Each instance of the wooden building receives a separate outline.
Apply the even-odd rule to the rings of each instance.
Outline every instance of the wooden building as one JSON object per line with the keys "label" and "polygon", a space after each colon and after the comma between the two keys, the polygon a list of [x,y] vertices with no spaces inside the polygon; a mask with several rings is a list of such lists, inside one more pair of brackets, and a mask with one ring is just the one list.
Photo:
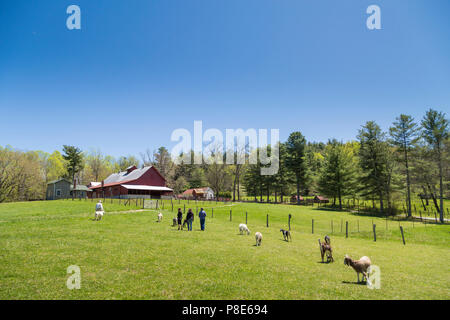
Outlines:
{"label": "wooden building", "polygon": [[211,200],[215,198],[215,195],[213,190],[209,187],[205,187],[201,188],[197,188],[189,189],[183,192],[180,198],[190,199],[203,200]]}
{"label": "wooden building", "polygon": [[314,202],[317,203],[329,203],[329,199],[322,196],[320,196],[316,195],[314,198]]}
{"label": "wooden building", "polygon": [[112,174],[101,183],[91,183],[90,188],[93,192],[91,197],[100,198],[104,197],[109,198],[159,198],[162,196],[172,196],[173,190],[167,187],[165,178],[163,177],[155,167],[151,166],[144,167],[139,169],[135,166],[131,166],[122,172]]}

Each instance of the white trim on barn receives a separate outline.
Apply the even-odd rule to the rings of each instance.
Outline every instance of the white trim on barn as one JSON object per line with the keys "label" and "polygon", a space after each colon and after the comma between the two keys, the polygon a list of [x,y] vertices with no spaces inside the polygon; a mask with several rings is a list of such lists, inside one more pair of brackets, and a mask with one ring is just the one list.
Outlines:
{"label": "white trim on barn", "polygon": [[158,191],[173,191],[173,189],[167,187],[157,186],[138,185],[122,185],[123,188],[134,190],[139,190]]}

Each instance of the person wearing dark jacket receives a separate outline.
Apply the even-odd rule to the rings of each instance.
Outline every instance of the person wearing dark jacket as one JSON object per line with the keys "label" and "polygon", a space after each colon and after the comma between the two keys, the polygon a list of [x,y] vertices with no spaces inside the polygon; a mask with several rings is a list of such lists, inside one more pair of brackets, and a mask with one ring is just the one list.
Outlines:
{"label": "person wearing dark jacket", "polygon": [[187,214],[186,217],[186,221],[188,226],[188,230],[191,231],[192,231],[192,226],[194,218],[194,213],[193,215],[192,209],[189,209]]}
{"label": "person wearing dark jacket", "polygon": [[178,211],[177,216],[178,230],[182,229],[182,216],[183,214],[181,208],[179,208]]}
{"label": "person wearing dark jacket", "polygon": [[203,208],[202,207],[199,213],[200,222],[201,230],[204,231],[205,229],[206,212],[205,212]]}

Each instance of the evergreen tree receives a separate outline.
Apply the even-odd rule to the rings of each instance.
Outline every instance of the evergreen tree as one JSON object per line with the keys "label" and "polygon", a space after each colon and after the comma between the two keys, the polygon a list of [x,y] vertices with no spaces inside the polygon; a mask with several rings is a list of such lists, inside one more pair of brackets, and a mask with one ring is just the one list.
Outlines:
{"label": "evergreen tree", "polygon": [[439,185],[440,207],[439,205],[440,219],[441,223],[445,222],[444,221],[444,214],[443,191],[443,166],[442,162],[443,154],[443,149],[444,143],[449,136],[449,127],[448,129],[449,121],[445,117],[444,113],[440,112],[430,109],[426,113],[421,123],[423,128],[422,135],[425,140],[430,146],[434,152],[436,156],[436,162],[438,163],[439,173]]}
{"label": "evergreen tree", "polygon": [[407,207],[408,217],[412,217],[411,208],[411,184],[410,180],[409,159],[409,155],[411,148],[417,143],[418,139],[418,129],[417,125],[412,117],[408,115],[401,114],[396,120],[393,124],[394,126],[390,128],[391,143],[398,148],[399,152],[403,153],[404,157],[403,161],[405,166],[406,174],[407,198]]}
{"label": "evergreen tree", "polygon": [[82,151],[78,148],[74,146],[63,145],[63,153],[64,151],[63,157],[65,161],[66,159],[66,167],[69,179],[70,178],[71,179],[72,183],[75,183],[75,177],[84,167],[84,162],[83,155]]}
{"label": "evergreen tree", "polygon": [[288,156],[286,160],[286,166],[295,176],[297,203],[299,206],[300,202],[300,189],[306,187],[307,169],[305,163],[305,150],[306,140],[304,136],[299,132],[294,132],[290,134],[290,135],[286,143],[287,151]]}
{"label": "evergreen tree", "polygon": [[356,176],[355,161],[355,155],[351,144],[349,145],[345,145],[341,142],[335,140],[331,140],[325,149],[324,163],[320,173],[319,184],[319,188],[321,192],[327,195],[338,199],[339,203],[339,208],[342,209],[342,197],[348,195],[354,194]]}
{"label": "evergreen tree", "polygon": [[[389,166],[389,160],[388,156],[390,151],[385,140],[385,135],[374,121],[368,121],[359,131],[358,138],[360,142],[360,148],[359,152],[360,164],[363,174],[360,179],[363,195],[372,197],[372,199],[378,197],[380,204],[380,211],[384,213],[384,205],[383,200],[384,196],[389,197],[390,180],[388,164]],[[388,197],[388,205],[390,203]]]}

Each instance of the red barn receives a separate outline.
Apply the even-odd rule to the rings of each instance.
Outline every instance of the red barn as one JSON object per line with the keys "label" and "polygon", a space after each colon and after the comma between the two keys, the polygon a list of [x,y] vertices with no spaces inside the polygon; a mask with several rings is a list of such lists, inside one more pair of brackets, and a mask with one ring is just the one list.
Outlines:
{"label": "red barn", "polygon": [[[297,195],[295,195],[291,196],[291,200],[290,198],[291,203],[297,203]],[[303,202],[304,200],[304,199],[301,195],[300,197],[300,202]]]}
{"label": "red barn", "polygon": [[127,171],[112,174],[99,185],[92,184],[90,188],[93,192],[92,193],[93,197],[133,198],[151,197],[156,198],[160,197],[163,195],[171,195],[174,191],[167,187],[165,178],[161,175],[157,169],[152,166],[144,167],[139,169],[135,166],[131,166],[125,170]]}
{"label": "red barn", "polygon": [[317,203],[329,203],[329,199],[322,196],[320,196],[316,195],[314,198],[314,202]]}

